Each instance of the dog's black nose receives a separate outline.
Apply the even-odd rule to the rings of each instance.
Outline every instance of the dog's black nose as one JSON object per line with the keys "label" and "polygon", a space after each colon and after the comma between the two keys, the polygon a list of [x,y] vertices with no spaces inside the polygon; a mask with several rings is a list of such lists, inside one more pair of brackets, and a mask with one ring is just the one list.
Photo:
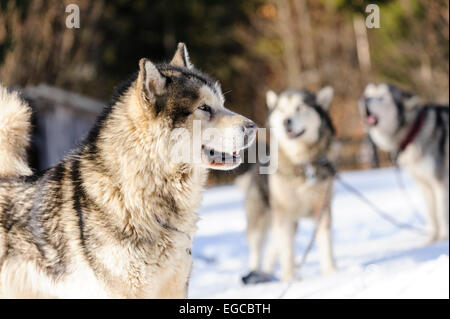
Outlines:
{"label": "dog's black nose", "polygon": [[287,130],[290,130],[291,129],[292,121],[289,117],[287,120],[286,118],[283,122],[284,125]]}

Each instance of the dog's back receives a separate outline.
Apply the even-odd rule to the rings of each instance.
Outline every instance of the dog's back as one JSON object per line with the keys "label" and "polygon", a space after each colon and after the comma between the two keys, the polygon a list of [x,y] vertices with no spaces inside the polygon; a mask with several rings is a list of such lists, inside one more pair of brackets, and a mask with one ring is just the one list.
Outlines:
{"label": "dog's back", "polygon": [[424,158],[431,158],[434,163],[434,174],[438,180],[444,181],[447,179],[448,184],[449,162],[449,109],[448,105],[426,104],[418,108],[418,115],[424,117],[423,130],[422,136],[417,137],[421,138],[416,145],[421,151]]}

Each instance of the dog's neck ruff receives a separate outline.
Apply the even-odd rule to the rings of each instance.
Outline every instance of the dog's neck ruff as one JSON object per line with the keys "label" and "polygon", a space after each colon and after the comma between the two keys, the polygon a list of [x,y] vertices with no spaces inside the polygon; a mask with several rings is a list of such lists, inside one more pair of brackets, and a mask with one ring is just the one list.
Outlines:
{"label": "dog's neck ruff", "polygon": [[405,136],[401,141],[399,147],[398,153],[400,153],[404,151],[410,143],[411,144],[415,140],[421,131],[424,125],[427,114],[427,113],[424,107],[419,113],[414,121],[410,126]]}

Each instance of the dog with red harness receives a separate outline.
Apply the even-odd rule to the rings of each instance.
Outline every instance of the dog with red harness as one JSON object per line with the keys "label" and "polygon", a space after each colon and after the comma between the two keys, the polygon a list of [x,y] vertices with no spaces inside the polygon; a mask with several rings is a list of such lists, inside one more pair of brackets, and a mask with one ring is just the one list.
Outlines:
{"label": "dog with red harness", "polygon": [[359,107],[369,135],[372,140],[381,150],[391,153],[396,160],[398,165],[410,173],[419,186],[423,194],[427,207],[428,224],[430,229],[429,243],[439,240],[448,239],[449,232],[449,105],[422,104],[417,96],[391,85],[382,83],[383,84],[368,84],[359,102]]}

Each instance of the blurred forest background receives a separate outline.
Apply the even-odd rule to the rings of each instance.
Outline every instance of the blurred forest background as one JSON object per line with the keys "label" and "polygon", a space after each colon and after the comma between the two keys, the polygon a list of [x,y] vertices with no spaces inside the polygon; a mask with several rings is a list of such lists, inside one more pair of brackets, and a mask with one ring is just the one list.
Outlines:
{"label": "blurred forest background", "polygon": [[[193,63],[200,69],[220,80],[227,99],[227,106],[255,120],[259,125],[264,126],[266,114],[265,93],[268,88],[280,91],[288,87],[298,87],[315,90],[327,84],[335,88],[335,98],[331,110],[343,148],[343,168],[361,167],[360,160],[364,158],[364,132],[357,109],[357,101],[367,81],[387,81],[417,93],[426,100],[449,103],[449,0],[395,0],[390,1],[338,0],[170,0],[95,0],[48,1],[38,0],[0,0],[0,81],[9,86],[24,87],[44,83],[105,101],[111,96],[113,87],[136,70],[139,58],[147,57],[157,62],[170,59],[179,40],[187,43]],[[366,6],[372,2],[380,6],[380,29],[365,29]],[[80,29],[67,29],[65,6],[72,3],[78,4],[81,14]]]}

